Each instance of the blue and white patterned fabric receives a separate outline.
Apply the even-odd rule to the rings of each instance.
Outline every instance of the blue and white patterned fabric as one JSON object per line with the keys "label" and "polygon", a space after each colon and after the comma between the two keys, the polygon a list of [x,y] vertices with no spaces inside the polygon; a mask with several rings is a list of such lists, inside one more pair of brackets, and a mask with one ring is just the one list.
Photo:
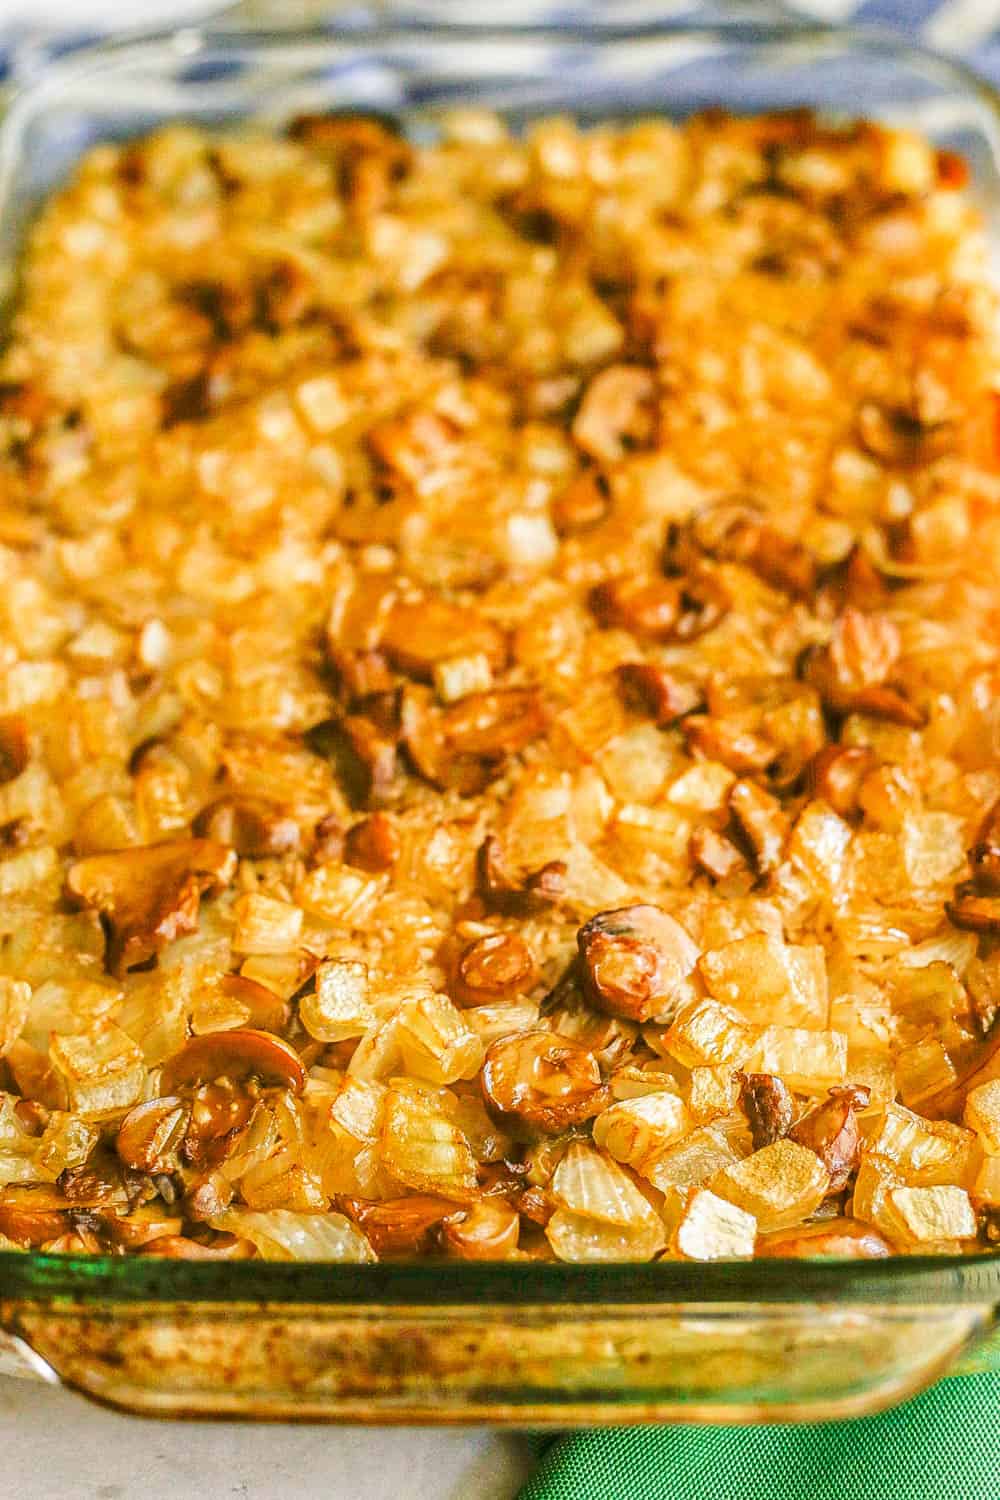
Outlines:
{"label": "blue and white patterned fabric", "polygon": [[[1000,0],[582,0],[507,0],[498,14],[476,0],[349,0],[348,4],[319,0],[246,0],[226,5],[223,0],[201,0],[201,12],[230,21],[278,25],[305,19],[358,30],[399,17],[409,24],[445,21],[453,24],[495,26],[556,25],[565,29],[690,24],[726,21],[796,19],[834,25],[863,25],[895,30],[941,51],[957,53],[991,81],[1000,84]],[[0,80],[33,68],[40,55],[60,54],[99,39],[102,8],[108,19],[102,33],[135,28],[136,19],[150,15],[146,6],[103,0],[86,0],[86,31],[74,25],[62,30],[49,24],[43,31],[22,19],[31,10],[19,0],[0,0]],[[162,26],[168,10],[180,23],[193,19],[199,0],[178,0],[172,9],[165,0],[156,7],[155,24]],[[62,0],[63,12],[75,20],[81,12],[73,0]]]}

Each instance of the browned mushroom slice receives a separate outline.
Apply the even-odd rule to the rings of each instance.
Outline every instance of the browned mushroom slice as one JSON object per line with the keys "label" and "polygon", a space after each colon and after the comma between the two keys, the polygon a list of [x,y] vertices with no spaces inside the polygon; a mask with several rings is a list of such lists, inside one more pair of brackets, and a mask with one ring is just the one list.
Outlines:
{"label": "browned mushroom slice", "polygon": [[324,720],[307,731],[306,742],[312,750],[328,759],[347,797],[355,808],[383,804],[392,800],[398,790],[396,745],[394,737],[387,734],[368,717],[349,715],[342,718]]}
{"label": "browned mushroom slice", "polygon": [[191,826],[196,836],[209,838],[230,846],[241,856],[254,857],[278,856],[297,851],[301,832],[296,821],[277,803],[264,798],[244,796],[228,796],[216,800],[201,810]]}
{"label": "browned mushroom slice", "polygon": [[229,974],[223,976],[220,982],[220,990],[246,1006],[250,1013],[248,1018],[251,1028],[272,1032],[281,1032],[288,1024],[291,1012],[289,1003],[268,987],[241,974]]}
{"label": "browned mushroom slice", "polygon": [[754,1150],[759,1150],[781,1139],[789,1132],[794,1114],[793,1100],[787,1087],[780,1078],[770,1074],[755,1073],[740,1076],[740,1098],[742,1107],[749,1123]]}
{"label": "browned mushroom slice", "polygon": [[386,117],[353,113],[347,114],[304,114],[297,117],[288,129],[292,137],[310,149],[332,159],[336,170],[338,187],[356,214],[369,214],[378,211],[384,204],[393,186],[407,174],[413,157],[412,147],[401,135],[395,122]]}
{"label": "browned mushroom slice", "polygon": [[810,791],[817,797],[826,801],[833,810],[843,817],[849,817],[858,810],[858,798],[861,784],[865,777],[877,764],[876,754],[867,746],[829,745],[815,755],[807,768],[807,783]]}
{"label": "browned mushroom slice", "polygon": [[698,957],[698,949],[684,928],[663,910],[651,904],[641,904],[597,914],[579,930],[578,941],[584,990],[593,1003],[606,1012],[632,1020],[646,1021],[668,1008],[673,993],[690,973]]}
{"label": "browned mushroom slice", "polygon": [[21,774],[27,766],[30,756],[30,734],[27,721],[22,715],[5,715],[0,718],[0,784],[11,781]]}
{"label": "browned mushroom slice", "polygon": [[796,1123],[789,1133],[791,1139],[815,1152],[830,1175],[830,1193],[836,1193],[844,1188],[857,1165],[861,1139],[856,1112],[867,1107],[871,1096],[870,1088],[862,1086],[850,1085],[831,1089],[827,1100],[813,1108]]}
{"label": "browned mushroom slice", "polygon": [[945,910],[951,922],[962,929],[983,934],[1000,934],[1000,894],[981,893],[973,880],[956,885],[952,901],[945,902]]}
{"label": "browned mushroom slice", "polygon": [[1000,801],[991,807],[979,828],[976,839],[969,853],[974,883],[981,890],[1000,893]]}
{"label": "browned mushroom slice", "polygon": [[485,656],[495,672],[501,670],[507,661],[507,641],[502,630],[474,610],[433,596],[414,602],[399,602],[394,605],[381,630],[380,648],[399,669],[423,681],[432,681],[435,665],[457,656]]}
{"label": "browned mushroom slice", "polygon": [[866,613],[848,606],[835,621],[829,644],[808,653],[802,665],[803,676],[819,691],[827,707],[838,713],[862,712],[911,727],[919,727],[924,721],[924,715],[888,680],[901,656],[901,642],[897,626],[882,612]]}
{"label": "browned mushroom slice", "polygon": [[62,1210],[35,1206],[8,1188],[0,1205],[0,1233],[19,1245],[37,1246],[56,1238],[63,1233],[69,1224],[68,1205]]}
{"label": "browned mushroom slice", "polygon": [[695,828],[689,841],[689,854],[694,866],[714,880],[722,880],[738,871],[747,869],[747,862],[742,852],[726,836],[707,826]]}
{"label": "browned mushroom slice", "polygon": [[519,1213],[502,1198],[490,1198],[477,1203],[446,1220],[442,1229],[442,1242],[448,1253],[459,1258],[471,1260],[494,1260],[507,1258],[518,1245],[520,1222]]}
{"label": "browned mushroom slice", "polygon": [[871,1226],[858,1220],[840,1217],[803,1225],[762,1236],[757,1240],[756,1253],[760,1256],[770,1258],[806,1258],[828,1256],[843,1258],[884,1258],[892,1253],[891,1247],[881,1234]]}
{"label": "browned mushroom slice", "polygon": [[222,1078],[233,1080],[256,1076],[264,1082],[300,1093],[305,1084],[305,1069],[297,1052],[279,1037],[263,1031],[248,1029],[233,1029],[203,1035],[190,1039],[182,1050],[164,1064],[161,1077],[161,1087],[168,1092]]}
{"label": "browned mushroom slice", "polygon": [[772,871],[780,864],[789,830],[789,820],[777,799],[752,782],[741,780],[734,785],[730,793],[729,808],[741,835],[749,846],[757,869],[764,875]]}
{"label": "browned mushroom slice", "polygon": [[552,522],[559,536],[569,536],[590,530],[600,524],[608,515],[611,509],[611,489],[608,479],[600,470],[591,469],[580,473],[552,502]]}
{"label": "browned mushroom slice", "polygon": [[227,1233],[215,1235],[209,1242],[198,1241],[182,1235],[172,1235],[155,1238],[141,1248],[140,1253],[165,1258],[192,1260],[229,1260],[251,1258],[255,1255],[254,1247],[250,1242]]}
{"label": "browned mushroom slice", "polygon": [[414,1193],[405,1197],[378,1201],[371,1201],[350,1197],[340,1197],[339,1207],[362,1229],[371,1247],[380,1258],[418,1252],[428,1247],[434,1230],[449,1216],[459,1211],[456,1202],[433,1194]]}
{"label": "browned mushroom slice", "polygon": [[485,1004],[524,993],[530,989],[536,977],[536,969],[531,953],[523,939],[517,933],[497,932],[482,936],[464,948],[457,959],[450,994],[460,1004],[470,1006]]}
{"label": "browned mushroom slice", "polygon": [[697,709],[704,701],[701,689],[693,682],[664,667],[642,662],[630,662],[617,667],[617,676],[623,698],[629,707],[651,716],[660,727],[665,727]]}
{"label": "browned mushroom slice", "polygon": [[656,389],[651,371],[638,366],[613,365],[594,376],[587,387],[572,426],[572,435],[578,447],[598,461],[613,463],[623,458],[629,447],[646,438],[652,429],[651,415],[648,408]]}
{"label": "browned mushroom slice", "polygon": [[338,680],[340,698],[350,707],[373,695],[390,692],[394,685],[393,675],[383,654],[373,649],[344,649],[333,636],[328,633],[325,641],[327,657]]}
{"label": "browned mushroom slice", "polygon": [[654,576],[632,575],[609,580],[595,587],[590,596],[591,608],[600,625],[624,629],[643,639],[666,642],[674,636],[682,608],[681,588],[678,582]]}
{"label": "browned mushroom slice", "polygon": [[178,1151],[190,1121],[190,1109],[176,1095],[153,1099],[137,1106],[126,1115],[119,1128],[115,1148],[120,1159],[127,1167],[153,1175],[175,1171],[179,1165]]}
{"label": "browned mushroom slice", "polygon": [[441,711],[415,689],[404,696],[402,741],[415,768],[423,777],[441,790],[454,789],[468,796],[482,790],[499,771],[508,755],[518,752],[543,733],[549,720],[543,696],[535,688],[515,688],[469,694],[447,710]]}
{"label": "browned mushroom slice", "polygon": [[543,1131],[557,1133],[596,1115],[611,1102],[610,1088],[602,1082],[598,1061],[588,1049],[554,1033],[539,1030],[515,1034],[496,1040],[487,1050],[480,1078],[486,1105],[504,1116],[514,1116]]}
{"label": "browned mushroom slice", "polygon": [[480,895],[492,910],[511,916],[529,916],[560,902],[565,893],[566,865],[561,861],[552,861],[520,878],[515,876],[505,867],[500,839],[489,834],[477,852],[477,884]]}
{"label": "browned mushroom slice", "polygon": [[77,904],[99,910],[109,929],[107,961],[109,970],[117,975],[149,959],[173,939],[196,930],[201,895],[218,891],[230,882],[238,865],[236,852],[212,839],[192,838],[97,855],[79,860],[68,868],[67,893]]}
{"label": "browned mushroom slice", "polygon": [[743,775],[763,772],[777,760],[778,750],[771,740],[746,728],[740,720],[716,717],[705,714],[694,714],[683,719],[681,726],[691,750],[708,759],[717,761],[738,774]]}
{"label": "browned mushroom slice", "polygon": [[808,597],[816,586],[816,563],[804,544],[781,533],[750,505],[734,502],[712,506],[685,526],[673,526],[668,533],[664,560],[668,571],[687,569],[698,552],[719,560],[744,564],[771,586],[799,597]]}
{"label": "browned mushroom slice", "polygon": [[158,1240],[180,1235],[183,1228],[183,1219],[178,1215],[170,1215],[162,1210],[152,1206],[138,1208],[124,1215],[109,1212],[100,1214],[98,1218],[99,1229],[102,1236],[113,1245],[118,1245],[130,1250],[138,1250]]}
{"label": "browned mushroom slice", "polygon": [[347,863],[373,873],[383,872],[392,868],[398,858],[400,850],[399,837],[392,822],[385,813],[376,812],[350,828],[347,833],[344,846],[344,858]]}

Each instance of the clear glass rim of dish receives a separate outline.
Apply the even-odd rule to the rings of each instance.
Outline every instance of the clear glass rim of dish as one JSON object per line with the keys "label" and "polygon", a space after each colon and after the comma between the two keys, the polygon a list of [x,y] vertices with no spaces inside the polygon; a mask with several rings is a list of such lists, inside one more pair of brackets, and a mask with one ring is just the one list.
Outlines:
{"label": "clear glass rim of dish", "polygon": [[[0,1299],[57,1299],[77,1303],[258,1303],[426,1308],[467,1304],[518,1307],[755,1304],[964,1305],[1000,1303],[1000,1253],[900,1255],[878,1260],[773,1258],[731,1261],[580,1264],[512,1261],[472,1263],[432,1258],[364,1264],[249,1260],[220,1262],[182,1261],[152,1257],[49,1254],[37,1251],[0,1251]],[[218,53],[321,55],[412,53],[426,47],[428,57],[495,44],[510,58],[532,56],[535,48],[607,55],[617,49],[661,49],[664,58],[690,47],[741,49],[755,58],[818,60],[827,54],[857,51],[917,64],[984,104],[992,117],[994,162],[1000,175],[1000,92],[965,64],[881,29],[751,21],[744,24],[607,27],[577,33],[551,26],[479,27],[441,21],[427,26],[318,27],[271,31],[233,26],[191,26],[107,40],[49,60],[41,71],[14,86],[0,120],[0,219],[16,179],[20,133],[35,111],[64,86],[169,58],[191,62]]]}

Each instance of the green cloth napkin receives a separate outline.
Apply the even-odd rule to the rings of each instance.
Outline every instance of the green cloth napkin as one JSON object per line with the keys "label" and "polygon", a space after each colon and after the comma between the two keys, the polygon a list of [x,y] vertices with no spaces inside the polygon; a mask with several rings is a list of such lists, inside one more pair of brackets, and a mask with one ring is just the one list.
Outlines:
{"label": "green cloth napkin", "polygon": [[990,1372],[949,1378],[912,1400],[882,1415],[836,1423],[734,1427],[679,1426],[588,1431],[557,1438],[548,1445],[536,1474],[520,1492],[519,1500],[1000,1500],[1000,1364]]}

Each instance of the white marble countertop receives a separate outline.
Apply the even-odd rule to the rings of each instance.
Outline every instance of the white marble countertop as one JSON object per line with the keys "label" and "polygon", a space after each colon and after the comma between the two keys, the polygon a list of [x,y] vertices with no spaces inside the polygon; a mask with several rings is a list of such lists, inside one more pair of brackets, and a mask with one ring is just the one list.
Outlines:
{"label": "white marble countertop", "polygon": [[3,1452],[3,1495],[22,1500],[209,1500],[409,1500],[512,1500],[534,1466],[524,1438],[480,1429],[437,1431],[430,1429],[300,1426],[280,1424],[170,1422],[126,1417],[94,1407],[77,1396],[40,1382],[0,1376],[0,1442]]}

